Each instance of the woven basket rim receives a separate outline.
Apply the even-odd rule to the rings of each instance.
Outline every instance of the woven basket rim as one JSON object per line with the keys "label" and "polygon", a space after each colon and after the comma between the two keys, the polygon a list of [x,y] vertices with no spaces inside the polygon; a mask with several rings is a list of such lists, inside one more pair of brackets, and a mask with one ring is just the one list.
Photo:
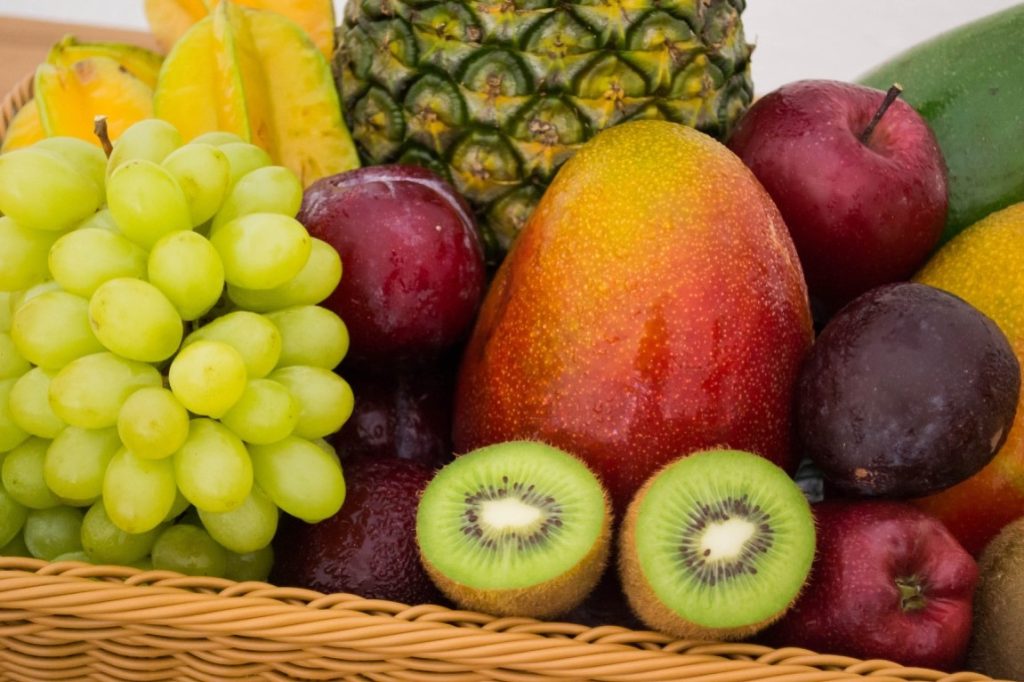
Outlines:
{"label": "woven basket rim", "polygon": [[32,99],[34,86],[34,72],[25,75],[15,86],[12,90],[6,93],[0,103],[0,141],[1,143],[11,122],[19,109]]}
{"label": "woven basket rim", "polygon": [[[476,671],[485,679],[566,679],[584,674],[591,680],[693,680],[720,673],[722,680],[772,679],[781,682],[871,679],[880,682],[971,682],[991,679],[977,673],[949,673],[901,666],[892,662],[819,654],[800,648],[775,649],[757,644],[673,640],[662,634],[608,625],[592,627],[571,623],[497,617],[435,605],[407,605],[342,593],[327,595],[310,590],[206,577],[190,577],[172,572],[0,556],[0,642],[25,629],[33,617],[43,622],[78,618],[93,622],[100,633],[119,627],[129,633],[140,627],[173,643],[183,633],[194,640],[215,642],[245,650],[254,642],[275,643],[282,671],[301,664],[307,670],[347,669],[352,652],[423,671],[438,666],[449,669],[451,677],[430,675],[429,679],[467,679]],[[264,651],[261,656],[268,665],[276,662]]]}

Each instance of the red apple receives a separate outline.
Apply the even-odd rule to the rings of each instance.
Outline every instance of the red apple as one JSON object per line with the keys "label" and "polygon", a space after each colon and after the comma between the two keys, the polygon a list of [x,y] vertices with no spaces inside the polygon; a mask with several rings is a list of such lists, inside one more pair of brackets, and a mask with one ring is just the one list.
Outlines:
{"label": "red apple", "polygon": [[[751,168],[778,206],[794,240],[812,297],[832,311],[861,293],[882,284],[908,279],[926,259],[941,235],[948,207],[946,166],[935,137],[924,119],[907,103],[872,88],[832,81],[808,80],[786,85],[758,100],[741,119],[727,144]],[[869,129],[877,114],[882,117]]]}
{"label": "red apple", "polygon": [[460,342],[469,330],[482,298],[485,282],[483,250],[470,209],[449,183],[429,170],[411,166],[378,166],[359,169],[318,180],[306,190],[298,218],[314,236],[331,244],[339,253],[344,267],[341,282],[324,304],[340,315],[349,329],[351,346],[346,364],[370,368],[384,364],[422,365],[434,360],[440,353]]}
{"label": "red apple", "polygon": [[764,635],[773,646],[798,646],[824,653],[840,654],[866,659],[884,659],[907,665],[950,671],[962,668],[971,631],[972,599],[978,576],[977,564],[937,519],[903,502],[877,501],[831,501],[813,505],[818,531],[818,547],[808,584],[790,612]]}

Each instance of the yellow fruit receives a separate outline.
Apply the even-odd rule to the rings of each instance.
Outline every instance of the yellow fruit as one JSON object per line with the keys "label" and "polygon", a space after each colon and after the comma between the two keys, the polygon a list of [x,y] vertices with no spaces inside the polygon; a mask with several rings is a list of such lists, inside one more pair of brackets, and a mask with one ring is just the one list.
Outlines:
{"label": "yellow fruit", "polygon": [[106,116],[108,135],[114,141],[133,123],[153,116],[152,89],[127,71],[113,58],[101,56],[93,56],[66,66],[43,63],[36,70],[34,92],[43,129],[47,136],[69,136],[100,144],[93,131],[95,117]]}
{"label": "yellow fruit", "polygon": [[0,147],[0,153],[6,152],[29,146],[46,137],[40,120],[36,101],[32,99],[19,109],[9,125]]}
{"label": "yellow fruit", "polygon": [[77,62],[90,57],[100,56],[114,59],[129,73],[137,78],[151,88],[155,87],[163,58],[158,54],[145,48],[131,44],[99,41],[83,42],[71,35],[67,35],[52,47],[47,57],[47,62],[57,66],[71,67]]}
{"label": "yellow fruit", "polygon": [[[303,29],[325,57],[330,58],[334,51],[334,9],[332,0],[234,0],[235,4],[251,8],[277,12],[294,22]],[[192,25],[206,17],[220,4],[219,0],[146,0],[145,9],[148,22],[158,44],[165,51],[170,50]]]}
{"label": "yellow fruit", "polygon": [[[1024,203],[1019,203],[992,214],[961,233],[940,250],[914,279],[958,295],[995,321],[1008,338],[1019,360],[1024,364]],[[939,516],[967,549],[977,555],[985,545],[1004,525],[1024,514],[1024,393],[1014,422],[1003,446],[989,465],[970,479],[936,495],[916,501],[921,507]]]}
{"label": "yellow fruit", "polygon": [[319,178],[358,167],[358,156],[341,113],[339,100],[329,65],[298,26],[276,13],[245,9],[225,1],[213,14],[194,25],[167,56],[156,89],[154,105],[156,116],[172,123],[187,141],[200,134],[219,130],[232,132],[266,150],[275,163],[293,170],[306,186]]}

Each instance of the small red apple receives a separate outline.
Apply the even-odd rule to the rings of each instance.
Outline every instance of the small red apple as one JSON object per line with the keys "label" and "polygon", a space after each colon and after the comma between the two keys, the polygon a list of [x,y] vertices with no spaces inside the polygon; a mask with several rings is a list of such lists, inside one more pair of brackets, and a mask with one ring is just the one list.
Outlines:
{"label": "small red apple", "polygon": [[828,501],[813,506],[818,530],[817,553],[807,585],[791,611],[765,633],[765,640],[773,646],[798,646],[825,653],[840,654],[865,659],[884,659],[907,665],[950,671],[962,668],[971,632],[973,595],[979,574],[975,561],[937,519],[905,503],[886,501]]}
{"label": "small red apple", "polygon": [[748,165],[777,204],[794,240],[812,297],[831,311],[877,285],[908,279],[926,259],[941,235],[948,207],[946,166],[937,142],[926,121],[907,103],[896,98],[900,90],[895,88],[888,94],[863,86],[832,81],[808,80],[785,85],[759,99],[738,123],[727,144]]}

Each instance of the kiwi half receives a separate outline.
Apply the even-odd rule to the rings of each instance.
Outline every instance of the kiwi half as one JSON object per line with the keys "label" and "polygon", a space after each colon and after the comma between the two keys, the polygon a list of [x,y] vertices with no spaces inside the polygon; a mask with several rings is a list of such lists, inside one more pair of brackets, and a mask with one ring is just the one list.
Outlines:
{"label": "kiwi half", "polygon": [[632,499],[620,532],[619,570],[624,590],[632,608],[649,627],[680,638],[729,640],[748,637],[778,619],[795,601],[809,573],[814,554],[815,532],[811,508],[798,486],[781,468],[754,454],[732,450],[713,450],[693,454],[672,462],[651,477]]}
{"label": "kiwi half", "polygon": [[461,607],[493,614],[548,618],[566,612],[579,604],[596,585],[607,563],[610,541],[611,513],[607,495],[595,475],[577,458],[546,444],[528,441],[512,441],[484,447],[458,457],[438,472],[424,490],[418,508],[416,534],[423,565],[440,590]]}
{"label": "kiwi half", "polygon": [[979,563],[979,581],[974,597],[973,627],[969,655],[970,668],[999,679],[1024,680],[1024,622],[1021,617],[1024,612],[1024,517],[1007,525],[983,550]]}

